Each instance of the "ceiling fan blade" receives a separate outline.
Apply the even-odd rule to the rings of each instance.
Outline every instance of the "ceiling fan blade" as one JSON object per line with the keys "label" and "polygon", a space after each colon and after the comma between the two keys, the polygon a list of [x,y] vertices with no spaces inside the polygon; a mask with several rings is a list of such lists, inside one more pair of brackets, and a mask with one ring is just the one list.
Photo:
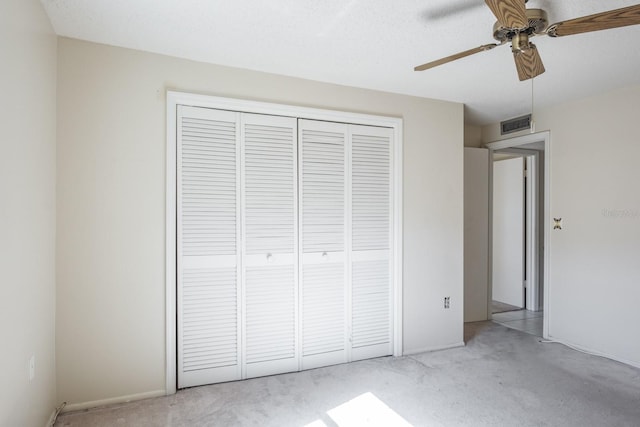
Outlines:
{"label": "ceiling fan blade", "polygon": [[479,47],[462,52],[434,61],[415,67],[413,71],[423,71],[434,67],[466,57],[481,52],[490,50],[494,48],[500,44],[487,44]]}
{"label": "ceiling fan blade", "polygon": [[536,47],[534,44],[530,43],[530,48],[521,51],[517,51],[513,53],[519,78],[522,81],[533,78],[545,72],[545,69],[540,56]]}
{"label": "ceiling fan blade", "polygon": [[553,37],[557,37],[576,34],[615,28],[633,25],[640,24],[640,5],[636,5],[608,11],[570,20],[559,22],[551,25],[547,31],[547,34]]}
{"label": "ceiling fan blade", "polygon": [[518,29],[526,28],[528,25],[528,19],[526,15],[526,11],[525,0],[485,0],[485,2],[497,19],[505,28]]}

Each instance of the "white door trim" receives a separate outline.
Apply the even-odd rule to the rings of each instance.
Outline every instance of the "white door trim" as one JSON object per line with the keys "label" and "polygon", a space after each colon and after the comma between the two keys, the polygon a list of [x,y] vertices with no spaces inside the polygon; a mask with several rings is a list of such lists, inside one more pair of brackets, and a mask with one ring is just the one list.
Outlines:
{"label": "white door trim", "polygon": [[394,146],[393,157],[393,194],[394,200],[392,212],[393,222],[393,252],[394,303],[393,318],[394,322],[393,345],[393,356],[402,356],[402,247],[402,218],[403,194],[402,190],[403,120],[399,118],[311,108],[186,93],[167,90],[166,174],[165,207],[166,222],[165,227],[165,303],[165,341],[166,345],[165,362],[165,386],[167,395],[177,392],[176,349],[176,219],[177,197],[176,187],[177,161],[176,144],[177,128],[176,113],[177,105],[184,105],[260,114],[288,116],[307,119],[385,127],[393,129]]}
{"label": "white door trim", "polygon": [[[543,337],[546,339],[549,335],[549,327],[550,315],[549,298],[552,286],[549,279],[550,275],[550,254],[551,250],[550,241],[551,219],[551,138],[550,131],[543,131],[489,143],[485,145],[489,150],[489,160],[490,164],[489,173],[489,229],[488,233],[489,239],[488,249],[489,259],[488,263],[489,269],[488,292],[488,306],[491,307],[492,259],[493,244],[492,240],[493,226],[492,222],[493,208],[493,196],[492,192],[493,182],[493,170],[492,166],[493,158],[493,152],[497,150],[509,148],[520,148],[524,145],[537,142],[544,142],[545,151],[544,160],[544,236],[543,276],[544,278],[543,301]],[[489,314],[491,319],[491,310],[489,310]]]}
{"label": "white door trim", "polygon": [[540,253],[540,244],[541,246],[539,219],[540,221],[540,193],[539,189],[540,177],[540,152],[536,150],[515,148],[506,148],[499,151],[501,153],[509,153],[518,155],[524,158],[526,163],[526,212],[525,230],[526,234],[526,248],[525,252],[526,258],[525,266],[526,270],[527,283],[526,290],[526,310],[537,311],[543,309],[542,303],[539,298],[540,294],[540,281],[539,274],[541,261],[537,255]]}
{"label": "white door trim", "polygon": [[527,167],[526,188],[526,195],[527,199],[526,212],[527,217],[525,225],[527,238],[526,237],[527,246],[526,253],[527,259],[526,266],[527,270],[526,309],[536,311],[543,308],[539,302],[540,287],[539,272],[539,257],[536,255],[540,253],[539,228],[539,206],[540,201],[538,184],[539,178],[538,168],[540,155],[537,151],[535,154],[525,157]]}

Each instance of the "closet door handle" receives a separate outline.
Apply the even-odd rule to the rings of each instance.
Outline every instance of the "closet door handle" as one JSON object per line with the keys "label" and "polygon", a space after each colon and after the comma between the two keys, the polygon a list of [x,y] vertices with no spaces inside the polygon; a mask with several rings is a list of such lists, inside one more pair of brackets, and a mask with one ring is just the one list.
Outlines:
{"label": "closet door handle", "polygon": [[323,252],[322,255],[322,257],[324,261],[328,261],[329,256],[327,252]]}
{"label": "closet door handle", "polygon": [[273,262],[273,255],[270,253],[269,252],[266,256],[266,259],[268,263],[269,263]]}

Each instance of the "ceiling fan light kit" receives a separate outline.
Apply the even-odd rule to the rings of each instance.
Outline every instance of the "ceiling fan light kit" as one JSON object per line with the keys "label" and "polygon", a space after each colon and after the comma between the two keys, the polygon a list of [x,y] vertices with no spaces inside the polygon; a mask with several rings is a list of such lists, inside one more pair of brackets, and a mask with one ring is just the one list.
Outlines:
{"label": "ceiling fan light kit", "polygon": [[551,37],[558,37],[640,24],[640,5],[636,5],[604,12],[556,23],[549,26],[547,12],[541,9],[526,9],[526,0],[485,0],[486,4],[498,20],[493,27],[493,36],[500,44],[488,44],[415,67],[414,71],[422,71],[506,44],[510,42],[518,76],[521,81],[531,79],[545,72],[544,66],[538,50],[534,44],[530,42],[530,38],[540,35],[547,35]]}

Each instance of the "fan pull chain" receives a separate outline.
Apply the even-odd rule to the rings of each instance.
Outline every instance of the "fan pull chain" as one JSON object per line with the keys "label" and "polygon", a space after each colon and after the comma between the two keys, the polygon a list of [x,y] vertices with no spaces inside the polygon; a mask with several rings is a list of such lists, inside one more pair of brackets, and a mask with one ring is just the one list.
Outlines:
{"label": "fan pull chain", "polygon": [[530,133],[534,133],[535,131],[534,110],[534,81],[535,77],[531,79],[531,118]]}

